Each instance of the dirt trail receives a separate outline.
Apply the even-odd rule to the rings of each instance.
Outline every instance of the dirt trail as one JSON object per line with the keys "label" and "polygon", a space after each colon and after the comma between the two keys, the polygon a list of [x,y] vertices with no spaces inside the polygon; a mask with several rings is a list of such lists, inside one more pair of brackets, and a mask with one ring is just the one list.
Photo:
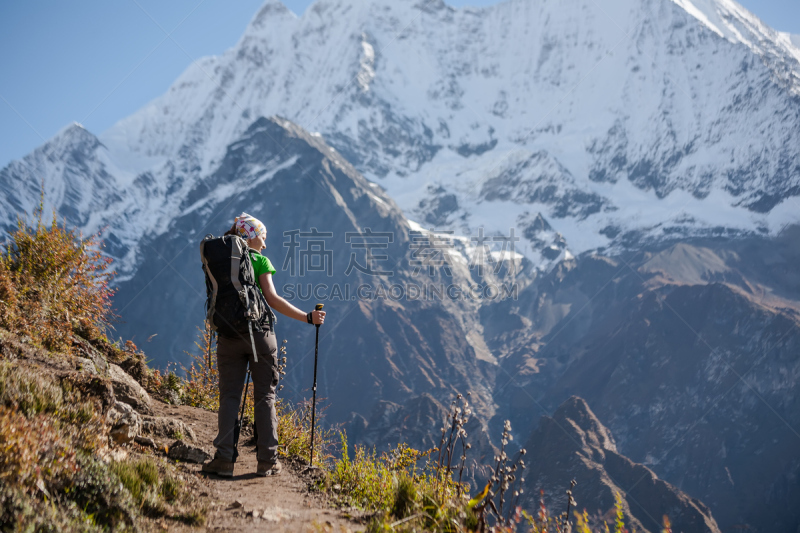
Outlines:
{"label": "dirt trail", "polygon": [[[200,483],[208,490],[200,496],[209,503],[210,509],[205,531],[226,532],[288,532],[325,531],[348,532],[363,531],[365,527],[346,519],[346,514],[330,506],[323,495],[308,492],[305,483],[298,475],[297,467],[285,464],[282,474],[265,478],[255,476],[257,463],[254,447],[240,445],[240,455],[236,465],[233,478],[207,477],[200,474],[200,465],[182,464],[185,469],[201,476]],[[213,454],[213,439],[216,433],[217,422],[216,414],[201,409],[184,406],[171,406],[154,401],[157,415],[181,419],[193,429],[198,439],[197,444]]]}

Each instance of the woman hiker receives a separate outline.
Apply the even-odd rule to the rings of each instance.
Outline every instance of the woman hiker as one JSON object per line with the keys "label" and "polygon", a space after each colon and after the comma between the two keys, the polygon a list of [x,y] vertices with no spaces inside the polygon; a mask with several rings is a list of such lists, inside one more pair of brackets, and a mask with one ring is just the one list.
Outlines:
{"label": "woman hiker", "polygon": [[[275,333],[272,329],[263,333],[253,332],[259,362],[254,362],[250,339],[218,337],[217,352],[220,403],[218,415],[218,433],[213,443],[217,449],[214,459],[203,465],[201,471],[227,477],[233,476],[234,426],[237,418],[249,360],[254,389],[255,421],[258,430],[257,454],[258,464],[256,474],[262,476],[280,474],[281,466],[277,456],[278,441],[275,402],[276,389],[279,378],[277,353],[278,349]],[[238,235],[246,240],[250,249],[249,253],[257,282],[270,308],[288,317],[312,324],[323,324],[326,314],[323,310],[305,313],[277,294],[271,277],[276,271],[268,258],[259,253],[264,249],[267,230],[263,223],[244,212],[225,235]]]}

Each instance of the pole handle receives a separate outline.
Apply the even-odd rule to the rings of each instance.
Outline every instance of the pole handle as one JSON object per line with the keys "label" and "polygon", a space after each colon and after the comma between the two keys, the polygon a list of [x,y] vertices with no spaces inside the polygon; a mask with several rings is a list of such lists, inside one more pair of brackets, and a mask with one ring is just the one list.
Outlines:
{"label": "pole handle", "polygon": [[[324,305],[325,304],[319,303],[318,302],[315,306],[315,311],[319,311],[323,309]],[[315,324],[315,325],[318,331],[319,330],[320,324]]]}

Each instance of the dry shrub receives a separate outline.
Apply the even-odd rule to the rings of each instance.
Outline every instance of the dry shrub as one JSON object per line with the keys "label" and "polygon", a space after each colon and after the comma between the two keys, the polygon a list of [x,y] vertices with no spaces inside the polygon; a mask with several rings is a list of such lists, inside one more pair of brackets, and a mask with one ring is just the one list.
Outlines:
{"label": "dry shrub", "polygon": [[[216,362],[216,347],[213,341],[212,333],[207,323],[205,329],[198,328],[198,340],[194,342],[198,352],[185,352],[190,358],[190,367],[182,367],[186,376],[182,388],[182,400],[187,405],[198,407],[212,411],[217,411],[219,407],[219,377]],[[252,406],[252,389],[249,395]]]}
{"label": "dry shrub", "polygon": [[[180,482],[173,466],[165,462],[160,468],[155,457],[133,457],[125,461],[106,464],[97,459],[93,452],[106,440],[102,418],[92,411],[86,422],[75,414],[92,406],[75,388],[71,381],[62,381],[60,389],[55,379],[47,374],[18,368],[6,362],[0,362],[0,523],[12,526],[12,530],[78,531],[95,530],[93,526],[101,526],[105,529],[135,525],[139,516],[164,517],[190,524],[201,524],[207,512],[205,507],[197,506],[192,488]],[[58,509],[58,513],[49,513],[50,509]],[[42,525],[53,526],[43,530]]]}
{"label": "dry shrub", "polygon": [[[92,395],[93,391],[83,392],[80,387],[85,383],[69,379],[60,382],[40,368],[32,367],[21,367],[5,361],[0,361],[0,405],[27,416],[32,419],[39,415],[48,415],[53,425],[69,439],[69,445],[88,451],[96,449],[101,445],[103,432],[102,408],[99,413],[97,403]],[[94,380],[105,386],[107,384],[101,380]]]}
{"label": "dry shrub", "polygon": [[86,338],[100,337],[109,322],[112,291],[108,285],[114,274],[108,270],[111,259],[101,253],[102,245],[96,235],[85,239],[74,231],[59,225],[54,212],[52,225],[48,226],[43,222],[41,206],[36,214],[34,226],[29,225],[22,219],[18,219],[18,227],[9,237],[0,256],[0,325],[13,333],[28,337],[31,342],[53,351],[71,353],[72,345],[70,338],[74,330]]}
{"label": "dry shrub", "polygon": [[78,471],[76,452],[71,442],[63,438],[63,434],[50,417],[38,415],[29,419],[5,406],[0,406],[0,478],[2,484],[15,485],[29,492],[46,491],[47,487],[62,486]]}
{"label": "dry shrub", "polygon": [[[108,472],[102,464],[83,451],[86,434],[74,426],[60,423],[50,415],[43,414],[27,417],[6,406],[0,406],[0,524],[5,524],[10,530],[27,531],[75,531],[92,530],[93,525],[106,526],[131,525],[133,520],[127,498],[118,485],[112,482]],[[38,526],[45,516],[49,521]]]}
{"label": "dry shrub", "polygon": [[[282,457],[291,458],[297,458],[306,463],[310,462],[311,442],[311,415],[312,405],[311,401],[305,401],[295,405],[285,400],[278,398],[276,402],[276,411],[278,423],[279,452]],[[314,436],[314,464],[323,465],[333,460],[333,454],[335,431],[324,427],[322,422],[326,408],[323,404],[324,399],[318,399]]]}
{"label": "dry shrub", "polygon": [[101,461],[97,452],[109,443],[104,415],[115,398],[109,382],[101,377],[63,370],[73,363],[68,354],[98,355],[118,364],[148,389],[154,383],[161,387],[161,376],[147,367],[145,355],[132,343],[110,343],[104,334],[113,316],[110,311],[112,291],[107,287],[113,276],[97,235],[87,239],[59,225],[54,215],[52,225],[43,224],[41,205],[32,226],[19,219],[17,228],[0,247],[0,354],[0,394],[0,531],[102,531],[139,530],[140,519],[146,516],[161,516],[189,524],[201,524],[208,509],[197,504],[191,490],[168,462],[160,466],[152,459],[107,464]]}

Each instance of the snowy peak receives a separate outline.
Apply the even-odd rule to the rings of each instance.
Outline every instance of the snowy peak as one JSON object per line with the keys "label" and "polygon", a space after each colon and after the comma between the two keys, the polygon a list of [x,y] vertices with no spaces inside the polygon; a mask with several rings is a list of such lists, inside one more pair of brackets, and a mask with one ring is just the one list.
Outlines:
{"label": "snowy peak", "polygon": [[112,193],[114,178],[106,171],[107,158],[100,140],[77,123],[72,123],[57,133],[54,137],[21,160],[14,161],[0,171],[0,204],[6,214],[0,222],[6,226],[12,225],[17,216],[33,212],[43,186],[45,197],[45,210],[49,211],[55,207],[59,215],[66,218],[69,224],[84,228],[89,221],[93,200]]}
{"label": "snowy peak", "polygon": [[765,24],[751,12],[733,0],[672,0],[683,9],[717,34],[732,42],[744,44],[753,51],[768,60],[777,77],[790,88],[794,94],[800,94],[800,51],[796,44]]}
{"label": "snowy peak", "polygon": [[55,148],[59,146],[62,151],[71,149],[88,150],[96,148],[100,143],[99,139],[93,134],[84,128],[81,123],[73,122],[57,133],[52,140],[44,145]]}
{"label": "snowy peak", "polygon": [[740,5],[729,0],[672,0],[677,4],[716,33],[732,41],[747,43],[746,37],[737,28],[737,23],[746,22],[753,26],[762,25],[758,19]]}
{"label": "snowy peak", "polygon": [[696,18],[713,31],[731,41],[746,44],[751,47],[759,44],[753,40],[760,40],[767,36],[772,37],[779,32],[770,28],[751,12],[733,0],[672,0],[689,14]]}
{"label": "snowy peak", "polygon": [[[268,1],[256,14],[237,45],[218,56],[204,58],[191,65],[163,95],[99,136],[99,141],[80,140],[95,178],[125,191],[105,210],[91,212],[95,224],[114,219],[123,203],[141,235],[166,224],[192,189],[218,171],[230,144],[241,137],[258,117],[280,115],[309,131],[317,132],[364,176],[384,187],[409,218],[463,235],[506,235],[523,220],[527,225],[520,247],[531,260],[606,247],[618,249],[658,240],[701,235],[773,234],[797,217],[791,201],[800,194],[800,113],[797,96],[797,49],[788,37],[772,30],[729,0],[618,0],[599,5],[591,0],[541,1],[513,0],[481,9],[454,9],[441,2],[370,0],[318,0],[299,18],[279,2]],[[62,169],[47,169],[36,179],[61,180]],[[29,204],[39,197],[32,190],[24,193]],[[79,140],[86,134],[77,130],[66,135]],[[14,206],[25,203],[10,192]]]}
{"label": "snowy peak", "polygon": [[76,160],[88,157],[101,146],[100,140],[93,134],[87,130],[79,123],[73,122],[62,129],[52,138],[22,160],[29,163],[34,159],[43,159],[54,165],[69,164],[70,160],[74,164]]}
{"label": "snowy peak", "polygon": [[287,15],[293,14],[285,5],[285,4],[278,0],[267,0],[262,6],[253,18],[250,24],[252,26],[256,26],[265,23],[267,18],[276,17],[283,18]]}
{"label": "snowy peak", "polygon": [[297,16],[292,12],[280,1],[266,1],[253,18],[245,31],[245,36],[262,31],[267,28],[272,24],[276,22],[281,23],[288,23],[297,19]]}

